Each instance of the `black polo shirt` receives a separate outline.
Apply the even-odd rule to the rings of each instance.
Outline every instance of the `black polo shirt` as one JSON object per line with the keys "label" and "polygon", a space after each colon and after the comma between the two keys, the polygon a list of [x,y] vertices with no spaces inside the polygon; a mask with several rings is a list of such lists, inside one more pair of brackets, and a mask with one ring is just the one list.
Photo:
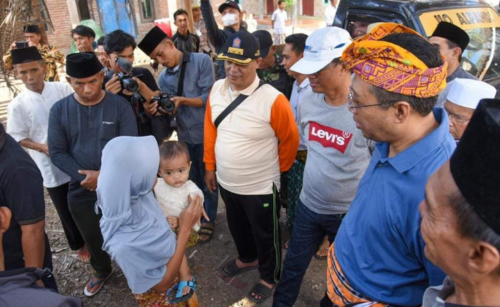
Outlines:
{"label": "black polo shirt", "polygon": [[[12,213],[12,218],[9,229],[3,236],[3,249],[5,256],[5,264],[6,270],[20,268],[24,268],[24,263],[22,245],[22,234],[21,225],[28,225],[37,223],[45,219],[45,208],[43,184],[43,179],[38,168],[32,159],[12,137],[7,133],[4,146],[0,153],[0,206],[8,207]],[[51,253],[48,239],[45,234],[45,252],[44,267],[52,269]]]}

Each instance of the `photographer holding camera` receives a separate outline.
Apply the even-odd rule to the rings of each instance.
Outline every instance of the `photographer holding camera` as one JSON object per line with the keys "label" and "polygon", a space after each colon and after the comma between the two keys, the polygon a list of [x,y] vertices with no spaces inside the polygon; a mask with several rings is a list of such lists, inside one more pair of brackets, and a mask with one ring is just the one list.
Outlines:
{"label": "photographer holding camera", "polygon": [[[151,115],[167,111],[176,117],[178,138],[187,144],[192,162],[190,173],[190,179],[203,191],[205,200],[205,208],[211,223],[204,220],[200,232],[200,242],[208,242],[213,234],[213,222],[216,218],[218,197],[217,191],[210,193],[204,181],[205,167],[203,160],[204,121],[206,104],[209,92],[215,80],[212,62],[208,54],[183,52],[176,48],[173,41],[158,27],[154,27],[137,46],[151,58],[162,64],[165,68],[159,76],[159,83],[164,98],[159,101],[145,104],[146,111]],[[164,109],[169,107],[169,100],[173,105],[170,111]]]}
{"label": "photographer holding camera", "polygon": [[12,50],[30,47],[31,46],[36,46],[46,66],[46,73],[43,80],[50,82],[55,81],[59,81],[58,69],[58,65],[60,66],[64,64],[64,54],[58,51],[57,47],[50,46],[45,42],[42,39],[41,31],[38,25],[28,25],[23,27],[24,37],[24,41],[19,41],[13,42],[7,54],[3,56],[4,68],[7,70],[14,70],[14,66],[11,54]]}
{"label": "photographer holding camera", "polygon": [[139,136],[153,135],[160,142],[169,137],[172,131],[169,125],[170,120],[168,115],[156,117],[148,117],[144,108],[144,103],[148,102],[157,94],[159,90],[153,75],[147,68],[132,67],[134,60],[134,51],[137,45],[133,37],[121,30],[116,30],[105,36],[104,43],[104,48],[109,58],[111,70],[105,77],[104,82],[106,91],[113,93],[125,98],[131,103],[138,126]]}

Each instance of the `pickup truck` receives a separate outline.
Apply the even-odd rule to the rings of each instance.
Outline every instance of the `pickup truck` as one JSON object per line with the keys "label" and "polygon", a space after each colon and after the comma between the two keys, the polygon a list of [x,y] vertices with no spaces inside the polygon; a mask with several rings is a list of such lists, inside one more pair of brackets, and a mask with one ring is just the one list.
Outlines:
{"label": "pickup truck", "polygon": [[366,34],[369,24],[383,22],[392,22],[399,23],[414,29],[425,37],[429,37],[441,21],[451,22],[465,30],[470,35],[470,42],[463,54],[462,68],[500,90],[500,15],[487,1],[455,0],[340,0],[333,26],[341,27],[350,32],[351,37],[355,38]]}

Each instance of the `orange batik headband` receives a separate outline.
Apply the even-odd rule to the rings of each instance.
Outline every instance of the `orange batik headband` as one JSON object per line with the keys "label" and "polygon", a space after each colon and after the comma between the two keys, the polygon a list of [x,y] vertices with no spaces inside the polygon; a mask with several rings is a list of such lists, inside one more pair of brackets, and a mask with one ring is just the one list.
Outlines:
{"label": "orange batik headband", "polygon": [[440,92],[446,88],[447,66],[446,62],[441,66],[434,68],[430,68],[412,53],[397,45],[379,40],[388,35],[399,33],[406,33],[418,35],[423,38],[420,34],[411,29],[401,25],[393,23],[384,23],[377,26],[369,33],[353,42],[343,53],[342,60],[348,69],[350,69],[359,77],[366,82],[390,92],[422,98],[427,98],[437,96]]}

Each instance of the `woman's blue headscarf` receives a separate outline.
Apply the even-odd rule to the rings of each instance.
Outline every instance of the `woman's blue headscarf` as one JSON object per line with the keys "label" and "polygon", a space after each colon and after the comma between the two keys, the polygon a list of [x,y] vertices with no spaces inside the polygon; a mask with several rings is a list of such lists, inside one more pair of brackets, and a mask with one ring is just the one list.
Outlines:
{"label": "woman's blue headscarf", "polygon": [[98,180],[98,186],[97,191],[98,201],[97,205],[101,208],[103,215],[100,221],[100,226],[104,240],[103,248],[121,268],[133,293],[140,294],[146,292],[161,281],[166,273],[166,264],[174,254],[176,243],[175,235],[169,226],[152,192],[153,186],[159,166],[159,151],[157,143],[153,136],[145,137],[118,137],[110,141],[103,150],[101,171]]}

